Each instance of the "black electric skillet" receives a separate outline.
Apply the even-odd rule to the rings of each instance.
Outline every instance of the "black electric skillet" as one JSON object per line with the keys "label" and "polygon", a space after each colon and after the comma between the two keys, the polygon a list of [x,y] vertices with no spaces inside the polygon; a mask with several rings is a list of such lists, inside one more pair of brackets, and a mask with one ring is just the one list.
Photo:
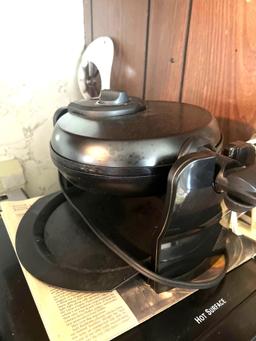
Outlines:
{"label": "black electric skillet", "polygon": [[62,174],[74,184],[83,189],[90,187],[113,194],[128,195],[140,195],[162,193],[166,190],[166,179],[171,166],[184,146],[191,152],[200,150],[205,144],[214,150],[220,150],[222,138],[215,118],[207,111],[199,107],[186,104],[170,102],[150,101],[146,103],[139,98],[129,97],[123,92],[103,90],[99,99],[85,101],[73,102],[66,108],[61,108],[55,115],[55,127],[51,141],[51,155],[55,164]]}
{"label": "black electric skillet", "polygon": [[[228,259],[224,238],[221,248],[218,243],[222,230],[220,222],[223,212],[221,203],[224,198],[228,210],[245,211],[256,206],[256,176],[255,149],[251,144],[239,141],[222,148],[222,138],[216,119],[207,111],[199,107],[182,103],[154,101],[145,102],[138,98],[129,96],[123,91],[104,90],[98,99],[83,100],[71,103],[68,107],[61,108],[54,114],[54,129],[50,145],[52,159],[59,171],[62,194],[36,203],[23,218],[16,237],[17,252],[23,265],[38,278],[52,284],[72,289],[85,290],[111,290],[138,273],[146,277],[157,291],[165,290],[173,286],[185,288],[202,289],[218,285],[228,268]],[[224,255],[225,263],[222,269],[213,279],[194,280],[196,276],[210,266],[212,258]],[[102,261],[103,253],[109,261],[107,269]]]}

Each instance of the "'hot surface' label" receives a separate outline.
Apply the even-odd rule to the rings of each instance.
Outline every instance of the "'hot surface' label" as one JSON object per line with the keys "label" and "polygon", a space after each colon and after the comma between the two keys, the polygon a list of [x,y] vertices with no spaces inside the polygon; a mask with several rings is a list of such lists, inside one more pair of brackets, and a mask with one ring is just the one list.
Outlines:
{"label": "'hot surface' label", "polygon": [[194,318],[194,319],[197,324],[201,324],[203,322],[210,316],[213,314],[224,305],[228,302],[223,298],[222,298],[214,304],[208,308],[205,309],[203,313],[195,317]]}

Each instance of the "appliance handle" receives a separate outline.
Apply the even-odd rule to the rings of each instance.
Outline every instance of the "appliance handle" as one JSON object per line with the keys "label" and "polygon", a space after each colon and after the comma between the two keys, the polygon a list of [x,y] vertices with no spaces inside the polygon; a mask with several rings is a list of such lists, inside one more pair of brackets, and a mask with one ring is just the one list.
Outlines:
{"label": "appliance handle", "polygon": [[242,212],[250,210],[256,206],[256,163],[250,166],[234,168],[217,177],[216,182],[219,187],[225,192],[225,201],[228,207],[233,211]]}
{"label": "appliance handle", "polygon": [[171,279],[160,275],[150,270],[146,267],[137,261],[132,257],[120,248],[100,230],[97,227],[93,226],[74,203],[66,190],[67,186],[65,184],[63,180],[63,176],[59,173],[59,178],[60,186],[65,197],[67,201],[71,206],[78,214],[81,218],[87,225],[97,238],[104,244],[113,252],[126,263],[141,274],[151,280],[165,286],[181,288],[188,289],[206,289],[214,287],[218,285],[224,277],[228,269],[229,261],[228,254],[226,248],[221,249],[213,251],[209,256],[210,257],[218,255],[223,255],[225,259],[225,264],[221,272],[217,276],[210,280],[192,281],[183,281],[175,279]]}
{"label": "appliance handle", "polygon": [[220,170],[215,179],[215,184],[218,191],[224,192],[226,206],[233,211],[240,212],[248,211],[255,207],[256,207],[256,164],[255,149],[251,144],[240,141],[235,141],[224,148],[224,155],[218,155]]}
{"label": "appliance handle", "polygon": [[53,119],[53,124],[55,127],[55,125],[59,118],[68,112],[68,107],[60,107],[59,110],[58,108],[54,114]]}

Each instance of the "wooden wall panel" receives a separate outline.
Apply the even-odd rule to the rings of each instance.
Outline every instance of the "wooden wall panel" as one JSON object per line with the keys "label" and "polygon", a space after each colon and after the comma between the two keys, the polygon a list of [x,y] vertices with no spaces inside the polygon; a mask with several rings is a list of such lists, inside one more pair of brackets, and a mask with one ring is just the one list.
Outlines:
{"label": "wooden wall panel", "polygon": [[92,40],[92,20],[91,16],[92,10],[91,6],[92,4],[92,0],[83,0],[84,18],[84,32],[85,44],[88,45]]}
{"label": "wooden wall panel", "polygon": [[130,95],[139,96],[143,96],[146,47],[148,8],[148,0],[92,0],[92,23],[93,39],[99,36],[106,35],[110,36],[114,40],[115,46],[115,56],[114,60],[111,84],[112,88],[126,90]]}
{"label": "wooden wall panel", "polygon": [[193,0],[192,15],[189,36],[182,101],[196,104],[208,109],[218,117],[223,130],[228,140],[247,139],[256,129],[256,0]]}
{"label": "wooden wall panel", "polygon": [[147,69],[146,82],[146,98],[156,100],[169,100],[176,101],[180,99],[181,85],[183,70],[184,55],[186,43],[187,26],[189,17],[190,0],[151,0],[148,49]]}

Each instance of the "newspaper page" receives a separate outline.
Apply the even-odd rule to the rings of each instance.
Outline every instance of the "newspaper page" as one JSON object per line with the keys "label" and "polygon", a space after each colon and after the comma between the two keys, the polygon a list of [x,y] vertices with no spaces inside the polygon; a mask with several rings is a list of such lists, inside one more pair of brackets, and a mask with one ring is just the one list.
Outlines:
{"label": "newspaper page", "polygon": [[[110,340],[138,324],[138,322],[136,318],[122,298],[116,290],[104,293],[78,292],[57,288],[46,284],[36,279],[21,266],[25,277],[27,281],[36,305],[49,337],[51,341],[59,340],[63,341],[68,340],[76,341],[83,340]],[[1,205],[3,211],[2,216],[13,246],[15,246],[15,238],[17,229],[20,221],[27,210],[38,198],[28,199],[28,200],[13,202],[3,202]]]}

